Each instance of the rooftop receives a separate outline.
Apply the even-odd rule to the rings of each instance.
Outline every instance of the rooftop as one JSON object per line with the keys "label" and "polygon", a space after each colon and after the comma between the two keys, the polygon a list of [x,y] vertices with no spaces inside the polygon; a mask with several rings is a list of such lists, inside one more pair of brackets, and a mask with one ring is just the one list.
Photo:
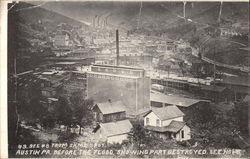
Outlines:
{"label": "rooftop", "polygon": [[77,63],[75,62],[58,62],[55,64],[60,65],[72,65]]}
{"label": "rooftop", "polygon": [[119,121],[107,123],[102,123],[100,124],[100,128],[102,128],[105,132],[108,137],[111,136],[119,135],[121,134],[125,134],[130,132],[132,128],[132,125],[129,120],[121,120],[123,121]]}
{"label": "rooftop", "polygon": [[186,124],[184,122],[176,121],[173,120],[169,125],[164,127],[152,126],[146,126],[145,128],[149,130],[160,132],[172,132],[176,133],[182,129]]}
{"label": "rooftop", "polygon": [[126,108],[124,104],[120,101],[115,101],[117,102],[108,102],[102,103],[98,103],[94,106],[97,106],[103,114],[110,114],[115,113],[122,112],[126,111]]}
{"label": "rooftop", "polygon": [[176,106],[165,106],[167,107],[157,108],[153,108],[151,111],[144,115],[144,117],[151,112],[155,113],[161,120],[166,120],[175,118],[184,116],[184,113]]}
{"label": "rooftop", "polygon": [[135,67],[123,66],[109,65],[102,65],[94,64],[93,66],[105,67],[110,68],[115,68],[128,69],[139,70],[144,71],[144,69],[143,68]]}
{"label": "rooftop", "polygon": [[163,103],[172,104],[170,105],[175,105],[183,107],[188,107],[193,105],[194,104],[201,102],[201,101],[208,102],[207,100],[203,100],[188,98],[177,96],[170,95],[166,95],[162,93],[155,91],[151,91],[150,94],[150,101],[158,102]]}
{"label": "rooftop", "polygon": [[101,75],[105,75],[117,77],[129,78],[133,79],[137,79],[140,77],[126,75],[114,74],[107,72],[108,73],[104,72],[105,73],[100,72],[96,72],[88,71],[88,74],[94,74]]}

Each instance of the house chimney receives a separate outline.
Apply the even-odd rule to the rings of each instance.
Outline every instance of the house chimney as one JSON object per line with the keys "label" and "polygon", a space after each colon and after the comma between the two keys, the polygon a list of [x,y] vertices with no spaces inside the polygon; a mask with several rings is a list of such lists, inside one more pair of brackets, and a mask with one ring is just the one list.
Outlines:
{"label": "house chimney", "polygon": [[119,65],[119,32],[117,28],[116,33],[116,47],[117,59],[117,63],[116,63],[118,67]]}

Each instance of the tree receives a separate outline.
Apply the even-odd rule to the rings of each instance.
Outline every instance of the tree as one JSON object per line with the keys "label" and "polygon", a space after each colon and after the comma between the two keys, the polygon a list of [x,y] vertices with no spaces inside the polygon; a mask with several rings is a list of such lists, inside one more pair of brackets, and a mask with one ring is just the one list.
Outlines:
{"label": "tree", "polygon": [[138,148],[145,146],[151,141],[147,140],[149,139],[149,135],[146,132],[142,125],[138,123],[135,123],[128,137],[129,143]]}
{"label": "tree", "polygon": [[68,100],[64,97],[59,97],[58,102],[56,106],[56,121],[61,124],[66,125],[67,127],[71,125],[72,123],[72,110],[69,105]]}
{"label": "tree", "polygon": [[93,105],[93,100],[86,99],[85,101],[83,98],[83,93],[80,91],[75,91],[77,92],[73,92],[70,98],[70,101],[72,106],[74,110],[73,111],[74,119],[74,124],[78,124],[80,126],[79,133],[80,135],[81,131],[81,127],[83,126],[87,126],[91,124],[93,120],[93,117],[90,110],[89,111],[89,107]]}
{"label": "tree", "polygon": [[249,129],[248,131],[249,127],[248,120],[249,114],[248,116],[249,108],[249,104],[246,102],[238,102],[240,103],[236,103],[234,107],[231,111],[229,115],[231,117],[230,119],[231,121],[234,125],[237,130],[241,132],[241,134],[246,135],[250,134],[249,133]]}
{"label": "tree", "polygon": [[45,109],[40,102],[40,98],[35,97],[33,98],[32,98],[30,102],[29,107],[31,114],[32,115],[34,119],[41,119],[46,111]]}

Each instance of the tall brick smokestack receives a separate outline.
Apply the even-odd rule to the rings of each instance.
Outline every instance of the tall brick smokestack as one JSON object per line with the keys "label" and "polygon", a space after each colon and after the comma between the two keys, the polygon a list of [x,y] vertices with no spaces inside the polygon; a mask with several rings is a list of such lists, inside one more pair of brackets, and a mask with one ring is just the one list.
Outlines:
{"label": "tall brick smokestack", "polygon": [[116,49],[117,59],[117,63],[116,63],[118,67],[119,65],[119,32],[117,28],[116,33]]}

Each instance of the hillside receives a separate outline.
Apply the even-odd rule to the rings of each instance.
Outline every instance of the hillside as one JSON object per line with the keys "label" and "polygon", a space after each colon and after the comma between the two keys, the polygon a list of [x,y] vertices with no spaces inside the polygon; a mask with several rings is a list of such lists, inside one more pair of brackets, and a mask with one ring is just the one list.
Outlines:
{"label": "hillside", "polygon": [[[71,30],[75,26],[82,27],[86,27],[85,25],[78,21],[68,17],[55,12],[44,9],[45,8],[35,7],[31,4],[20,2],[11,9],[8,14],[8,52],[9,60],[13,60],[14,54],[17,58],[17,71],[20,72],[31,69],[35,67],[42,62],[42,57],[51,54],[51,49],[52,43],[50,39],[55,36],[55,35],[59,29],[58,26],[60,24],[65,24],[63,30]],[[13,67],[13,62],[9,62],[9,67]]]}
{"label": "hillside", "polygon": [[[238,22],[249,22],[249,8],[248,3],[224,2],[223,4],[221,18],[221,24],[217,22],[219,14],[220,4],[219,2],[188,2],[186,5],[186,19],[192,19],[189,21],[185,22],[183,18],[179,18],[183,15],[183,2],[112,2],[107,2],[41,2],[19,3],[9,12],[9,21],[10,31],[9,33],[12,39],[9,44],[12,46],[10,50],[16,46],[15,50],[19,50],[18,55],[20,57],[33,55],[36,53],[42,54],[45,52],[43,48],[46,46],[47,54],[51,45],[49,42],[49,37],[53,37],[58,30],[58,25],[62,23],[66,24],[65,30],[72,31],[73,26],[90,27],[80,22],[92,24],[94,17],[98,17],[101,24],[108,16],[108,27],[113,29],[120,28],[133,32],[140,33],[146,35],[166,36],[172,39],[182,39],[187,40],[194,46],[196,46],[207,38],[206,28],[210,25],[217,27],[226,27],[230,24]],[[37,46],[31,44],[33,43],[44,44]],[[232,61],[228,63],[234,64],[239,62]],[[231,51],[226,48],[226,51],[234,52],[233,47]],[[35,5],[42,5],[39,7],[32,7]],[[21,10],[16,12],[14,11],[20,9]],[[24,8],[32,8],[30,9],[22,9]],[[43,49],[43,53],[39,52]],[[220,59],[225,59],[223,58],[217,57]]]}
{"label": "hillside", "polygon": [[18,15],[22,18],[25,23],[34,23],[38,21],[40,19],[44,19],[53,21],[56,23],[65,22],[63,23],[68,23],[74,25],[83,25],[82,23],[72,18],[65,15],[62,15],[53,11],[54,10],[49,10],[39,7],[31,8],[35,6],[33,5],[28,3],[22,2],[14,6],[11,11],[12,12],[16,11]]}
{"label": "hillside", "polygon": [[[50,2],[43,5],[43,7],[68,16],[81,21],[86,21],[92,23],[93,19],[96,15],[100,15],[100,21],[102,21],[105,17],[109,15],[108,21],[110,25],[122,27],[128,29],[135,29],[139,26],[141,30],[145,30],[149,32],[158,31],[165,31],[171,34],[176,34],[176,37],[185,36],[186,33],[179,33],[180,28],[175,32],[172,31],[171,28],[175,28],[183,25],[183,20],[177,16],[183,16],[183,2],[142,2],[141,14],[140,19],[139,15],[141,3],[139,2],[72,2]],[[194,25],[198,28],[203,27],[207,24],[213,24],[217,23],[218,15],[219,17],[220,2],[193,2],[195,3],[188,2],[186,5],[186,17],[198,22],[198,23]],[[221,21],[240,22],[244,22],[248,21],[249,15],[248,16],[249,9],[247,3],[235,3],[224,2],[222,8]],[[138,26],[138,18],[141,21]],[[187,33],[193,29],[192,27]]]}

